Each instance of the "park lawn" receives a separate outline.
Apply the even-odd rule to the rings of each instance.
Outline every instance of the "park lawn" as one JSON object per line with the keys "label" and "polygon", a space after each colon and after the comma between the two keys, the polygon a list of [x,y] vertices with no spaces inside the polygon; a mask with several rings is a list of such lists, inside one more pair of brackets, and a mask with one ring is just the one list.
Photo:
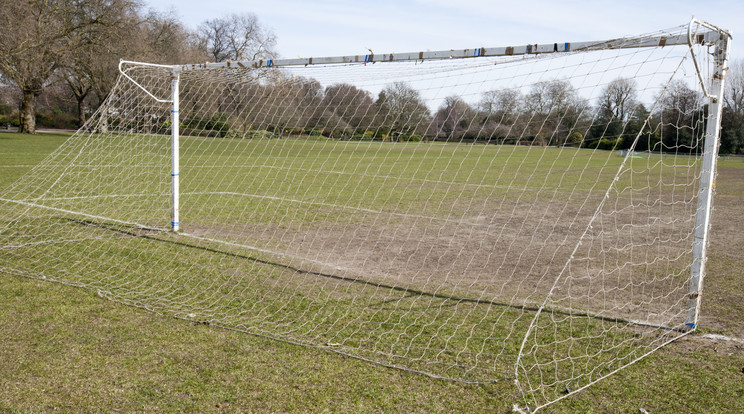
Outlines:
{"label": "park lawn", "polygon": [[[167,317],[103,299],[93,291],[3,274],[0,285],[0,412],[94,411],[251,412],[282,411],[383,412],[508,412],[518,400],[511,383],[477,386],[444,381],[380,366],[325,351]],[[546,412],[637,412],[642,408],[650,412],[739,412],[744,405],[744,352],[741,344],[704,339],[701,334],[709,332],[744,338],[744,295],[742,291],[744,237],[729,228],[741,229],[744,210],[744,162],[740,159],[722,159],[717,186],[718,193],[700,331],[665,347],[648,358],[578,394],[550,406]],[[0,133],[0,189],[5,188],[65,140],[65,135],[46,133],[31,137]]]}

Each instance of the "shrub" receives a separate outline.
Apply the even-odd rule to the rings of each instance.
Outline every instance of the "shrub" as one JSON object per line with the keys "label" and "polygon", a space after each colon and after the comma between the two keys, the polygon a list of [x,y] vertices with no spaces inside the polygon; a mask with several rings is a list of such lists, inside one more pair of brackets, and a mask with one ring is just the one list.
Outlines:
{"label": "shrub", "polygon": [[36,126],[41,127],[63,129],[77,129],[79,126],[79,121],[74,115],[63,111],[60,108],[54,107],[51,112],[43,111],[36,112]]}
{"label": "shrub", "polygon": [[215,137],[224,137],[230,129],[230,118],[228,114],[222,113],[217,113],[208,118],[199,118],[197,117],[184,120],[182,124],[184,135],[206,136]]}

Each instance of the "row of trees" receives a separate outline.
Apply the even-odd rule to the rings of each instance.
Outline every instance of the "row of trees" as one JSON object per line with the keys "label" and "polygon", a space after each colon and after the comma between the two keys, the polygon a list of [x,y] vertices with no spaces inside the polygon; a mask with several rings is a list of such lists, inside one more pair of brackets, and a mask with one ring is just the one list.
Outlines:
{"label": "row of trees", "polygon": [[[271,80],[236,87],[227,85],[219,94],[243,97],[234,105],[242,116],[236,117],[219,109],[217,114],[198,113],[184,123],[193,130],[203,129],[206,124],[246,131],[253,125],[268,125],[270,129],[286,126],[291,130],[319,126],[320,133],[336,137],[371,136],[389,139],[486,139],[544,145],[582,145],[623,148],[645,127],[642,147],[677,142],[692,148],[694,137],[704,125],[705,109],[699,96],[683,83],[672,84],[658,108],[647,108],[640,103],[635,83],[629,79],[618,79],[606,86],[597,100],[591,103],[580,96],[569,82],[561,80],[541,82],[526,90],[496,90],[483,92],[479,102],[469,103],[457,96],[449,96],[436,111],[430,111],[419,92],[404,83],[392,83],[376,96],[346,83],[324,87],[312,79],[288,79],[276,76]],[[50,116],[76,116],[72,126],[82,125],[88,113],[107,97],[118,75],[117,66],[120,58],[170,64],[237,59],[276,58],[276,36],[252,14],[231,15],[206,21],[193,31],[173,16],[145,10],[137,0],[0,0],[0,108],[0,121],[11,120],[18,123],[20,131],[34,133],[37,119],[47,122]],[[722,152],[735,153],[744,151],[744,63],[737,61],[730,65],[724,110]],[[643,125],[650,109],[652,122]],[[47,109],[46,114],[36,110],[39,105]],[[259,119],[273,113],[273,119]],[[155,123],[165,125],[166,119]]]}
{"label": "row of trees", "polygon": [[[636,149],[675,150],[685,152],[700,150],[707,112],[703,97],[684,82],[676,81],[668,86],[654,108],[647,108],[640,100],[636,82],[632,79],[620,78],[605,85],[594,104],[582,98],[569,81],[561,80],[538,82],[526,91],[507,89],[485,91],[476,105],[470,105],[458,96],[448,97],[428,121],[420,111],[394,119],[426,126],[418,128],[415,133],[437,139],[454,140],[484,139],[533,145],[579,145],[609,149],[628,149],[640,133]],[[733,66],[727,90],[722,123],[721,153],[740,153],[744,150],[744,66],[739,62]],[[377,101],[378,106],[391,95],[402,97],[413,96],[412,92],[400,93],[406,88],[396,85],[383,91]],[[410,128],[383,124],[385,128],[399,131],[404,135],[414,133]],[[422,105],[408,103],[409,108],[422,108]],[[384,109],[380,112],[391,118]]]}
{"label": "row of trees", "polygon": [[[247,136],[265,132],[284,134],[317,134],[339,139],[379,139],[397,141],[424,140],[468,141],[474,140],[525,145],[580,146],[608,149],[628,149],[640,133],[636,149],[690,152],[699,151],[705,127],[706,109],[703,97],[684,82],[676,81],[666,87],[659,102],[650,109],[641,103],[636,81],[621,77],[604,86],[595,103],[583,98],[569,81],[559,80],[539,82],[526,89],[504,89],[484,91],[476,103],[471,104],[458,96],[447,96],[436,111],[430,111],[423,96],[407,82],[390,83],[375,97],[367,91],[345,82],[323,88],[317,80],[299,77],[289,78],[277,77],[238,81],[226,75],[226,79],[211,79],[209,91],[197,87],[199,96],[189,96],[186,88],[182,103],[184,133],[217,136]],[[724,120],[725,133],[722,153],[740,152],[744,144],[730,120],[742,120],[742,112],[735,113],[727,104]],[[164,117],[159,125],[168,122]]]}
{"label": "row of trees", "polygon": [[18,106],[17,121],[21,132],[34,133],[36,128],[37,104],[40,96],[46,92],[46,103],[56,109],[70,110],[73,106],[77,113],[78,124],[84,124],[88,105],[97,105],[105,99],[118,76],[117,65],[121,58],[151,62],[179,63],[275,57],[276,35],[261,25],[254,14],[233,15],[206,21],[195,30],[189,29],[174,16],[145,10],[137,0],[1,0],[0,5],[0,20],[4,28],[0,31],[0,91],[4,102],[0,102],[0,116],[7,115]]}

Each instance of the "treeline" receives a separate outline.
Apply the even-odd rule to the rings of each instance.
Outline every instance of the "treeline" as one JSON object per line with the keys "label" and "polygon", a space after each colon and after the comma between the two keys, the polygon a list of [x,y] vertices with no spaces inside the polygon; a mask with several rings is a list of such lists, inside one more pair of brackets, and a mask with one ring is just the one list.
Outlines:
{"label": "treeline", "polygon": [[[341,83],[324,87],[314,79],[276,76],[258,81],[239,82],[229,79],[220,81],[218,74],[208,89],[184,86],[183,90],[181,130],[186,135],[233,137],[318,135],[338,139],[401,141],[479,141],[502,144],[553,146],[577,146],[605,149],[629,149],[638,136],[636,150],[701,152],[708,110],[703,96],[682,81],[676,81],[666,87],[651,110],[640,101],[636,83],[633,79],[619,78],[605,85],[594,103],[582,97],[568,80],[557,80],[539,82],[524,90],[516,89],[489,90],[482,93],[478,102],[472,104],[457,96],[446,97],[438,109],[431,111],[420,92],[405,82],[390,83],[376,96],[351,84]],[[744,144],[742,137],[742,111],[736,112],[727,103],[724,111],[722,153],[740,153]],[[164,113],[158,123],[150,123],[152,132],[167,133],[170,125]],[[200,96],[188,96],[191,89],[199,92]]]}
{"label": "treeline", "polygon": [[[568,81],[558,79],[539,83],[528,88],[484,91],[477,102],[468,102],[457,96],[447,97],[439,108],[432,110],[418,91],[405,83],[391,83],[376,96],[347,83],[324,87],[314,79],[288,78],[275,71],[258,82],[224,84],[212,91],[216,103],[228,97],[238,97],[230,108],[216,107],[206,111],[195,108],[182,124],[186,133],[245,136],[251,133],[313,134],[345,139],[487,141],[531,145],[566,145],[626,149],[640,132],[639,149],[666,149],[679,146],[681,151],[697,151],[707,112],[702,96],[681,82],[670,85],[659,103],[651,109],[640,103],[636,83],[631,79],[618,79],[606,85],[594,103],[582,98]],[[177,64],[210,61],[265,59],[277,57],[275,35],[252,14],[231,15],[206,21],[194,29],[185,26],[177,17],[144,9],[137,0],[61,0],[39,1],[4,1],[0,16],[0,126],[10,124],[32,134],[38,125],[60,128],[77,128],[107,98],[118,75],[118,63],[121,58],[157,63]],[[744,64],[737,60],[729,65],[722,122],[722,153],[744,153]],[[158,132],[169,126],[167,118],[148,118],[147,125]]]}
{"label": "treeline", "polygon": [[0,22],[4,26],[0,33],[0,125],[13,124],[22,132],[34,133],[37,124],[53,127],[77,128],[85,122],[86,117],[107,97],[118,75],[118,61],[122,59],[171,64],[275,57],[276,35],[261,25],[254,14],[231,15],[206,21],[194,30],[185,26],[177,17],[144,9],[137,0],[60,0],[40,1],[19,0],[3,2],[0,8]]}

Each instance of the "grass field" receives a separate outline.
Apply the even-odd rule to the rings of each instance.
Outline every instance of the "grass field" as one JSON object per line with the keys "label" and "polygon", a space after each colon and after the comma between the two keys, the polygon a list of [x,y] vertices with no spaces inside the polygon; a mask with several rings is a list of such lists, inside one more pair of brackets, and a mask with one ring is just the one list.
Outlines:
{"label": "grass field", "polygon": [[[321,350],[294,345],[153,314],[103,299],[94,292],[5,274],[0,280],[0,346],[0,411],[19,412],[71,411],[184,411],[263,412],[267,411],[508,412],[517,399],[510,383],[476,386],[437,380],[367,363]],[[744,344],[702,338],[705,332],[744,338],[744,294],[741,289],[744,237],[740,235],[744,214],[744,161],[734,159],[721,161],[709,265],[700,332],[676,342],[626,370],[577,395],[549,407],[548,412],[637,412],[641,408],[651,412],[739,412],[744,403]],[[51,134],[28,137],[0,134],[1,169],[0,188],[5,188],[64,141],[65,135]],[[295,199],[324,192],[323,199],[348,198],[349,192],[331,193],[347,187],[359,188],[360,182],[334,181],[360,171],[360,162],[352,160],[321,181],[330,185],[310,189],[277,173],[275,180],[286,184],[274,189],[270,179],[244,191],[282,191]],[[587,162],[559,166],[551,159],[552,169],[564,172],[538,181],[515,177],[515,182],[559,188],[576,188],[576,171],[585,169]],[[400,163],[379,166],[366,183],[390,180],[379,173],[384,170],[395,177],[410,171],[411,162],[430,172],[429,158],[407,154],[408,166],[394,172]],[[192,205],[199,205],[199,193],[233,190],[235,185],[215,186],[221,177],[217,175],[193,184],[184,179],[184,194],[192,193]],[[424,204],[438,188],[425,185],[391,197]],[[197,150],[205,147],[195,141],[183,164],[195,163],[207,167],[225,162],[225,158],[206,160]],[[389,206],[365,192],[357,192],[352,202],[373,211],[384,211]],[[287,157],[281,150],[275,154],[268,148],[255,150],[268,171],[281,171],[273,158]],[[298,226],[310,226],[328,206],[320,206],[310,214],[295,216]],[[442,148],[453,153],[440,156],[463,164],[466,158],[457,157],[458,148]],[[456,170],[476,174],[485,170],[476,163]],[[430,212],[430,218],[442,218],[459,206]],[[549,199],[565,204],[572,196],[557,192]],[[212,215],[222,220],[229,219],[235,208]],[[594,173],[601,175],[617,166],[601,164]],[[215,232],[213,223],[202,223],[201,234]],[[281,208],[281,200],[261,206],[267,211]],[[493,192],[487,174],[475,179]],[[256,175],[255,167],[245,167],[241,175]],[[448,176],[445,181],[456,184],[463,177]],[[112,208],[104,203],[96,206],[103,213]],[[470,198],[477,198],[480,186],[475,188]],[[309,160],[305,166],[310,170],[316,167]],[[439,180],[449,171],[443,170],[437,174]],[[534,164],[524,171],[539,171]],[[329,153],[326,163],[338,156]],[[519,165],[533,161],[527,156]],[[354,221],[353,214],[343,220]]]}

